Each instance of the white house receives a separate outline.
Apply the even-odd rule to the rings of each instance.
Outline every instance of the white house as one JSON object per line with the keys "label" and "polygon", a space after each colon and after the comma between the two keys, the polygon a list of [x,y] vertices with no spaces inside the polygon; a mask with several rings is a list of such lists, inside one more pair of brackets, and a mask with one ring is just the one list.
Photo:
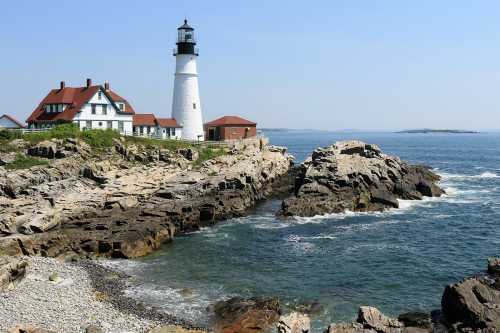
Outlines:
{"label": "white house", "polygon": [[0,129],[20,129],[25,127],[25,125],[20,122],[10,115],[5,114],[1,116],[0,117]]}
{"label": "white house", "polygon": [[154,114],[133,114],[133,131],[135,135],[140,136],[145,136],[157,137],[165,139],[180,139],[182,136],[182,127],[177,123],[175,119],[171,118],[156,118]]}
{"label": "white house", "polygon": [[71,122],[76,124],[82,129],[106,129],[108,128],[117,130],[121,133],[132,133],[133,129],[133,116],[135,112],[129,102],[111,90],[106,82],[104,86],[98,85],[92,85],[92,80],[88,79],[85,87],[66,87],[64,81],[61,82],[59,89],[53,89],[49,93],[42,101],[27,120],[29,128],[45,128],[54,126],[61,123],[67,123]]}

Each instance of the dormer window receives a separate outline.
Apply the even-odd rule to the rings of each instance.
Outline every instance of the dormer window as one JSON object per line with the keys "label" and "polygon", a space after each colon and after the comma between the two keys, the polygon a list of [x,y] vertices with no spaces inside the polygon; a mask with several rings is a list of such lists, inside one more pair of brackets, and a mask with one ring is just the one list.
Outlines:
{"label": "dormer window", "polygon": [[126,106],[122,103],[119,103],[119,107],[120,111],[124,111],[125,107]]}
{"label": "dormer window", "polygon": [[99,91],[98,94],[98,99],[101,100],[102,98],[102,91]]}

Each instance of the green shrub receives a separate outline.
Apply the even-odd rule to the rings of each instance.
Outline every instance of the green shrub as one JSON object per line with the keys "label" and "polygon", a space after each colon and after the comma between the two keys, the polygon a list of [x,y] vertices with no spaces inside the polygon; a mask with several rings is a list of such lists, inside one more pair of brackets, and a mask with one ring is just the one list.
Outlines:
{"label": "green shrub", "polygon": [[100,148],[111,147],[113,144],[113,139],[117,138],[121,135],[116,131],[111,129],[101,130],[96,129],[94,130],[88,130],[81,132],[81,136],[84,141],[93,147]]}
{"label": "green shrub", "polygon": [[0,141],[10,141],[16,139],[22,138],[22,134],[20,131],[6,130],[0,130]]}
{"label": "green shrub", "polygon": [[6,169],[10,170],[23,169],[27,169],[34,166],[41,165],[48,165],[49,163],[48,161],[28,156],[26,156],[22,154],[17,154],[16,158],[13,162],[6,165]]}
{"label": "green shrub", "polygon": [[218,148],[206,147],[202,146],[198,148],[199,157],[194,163],[195,166],[199,166],[204,162],[227,154],[227,150],[224,148]]}

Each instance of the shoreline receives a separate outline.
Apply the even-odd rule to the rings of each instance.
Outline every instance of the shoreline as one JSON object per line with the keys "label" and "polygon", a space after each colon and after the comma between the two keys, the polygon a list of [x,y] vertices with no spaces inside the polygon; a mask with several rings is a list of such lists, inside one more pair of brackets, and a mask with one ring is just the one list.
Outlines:
{"label": "shoreline", "polygon": [[85,260],[74,262],[65,262],[54,258],[34,257],[20,257],[28,263],[25,277],[14,289],[0,292],[0,315],[3,319],[0,323],[0,331],[6,332],[19,325],[30,325],[59,333],[84,332],[89,327],[99,327],[105,332],[149,332],[160,327],[184,331],[205,331],[209,328],[196,326],[183,319],[172,316],[124,294],[130,276],[118,270],[103,266],[99,261]]}

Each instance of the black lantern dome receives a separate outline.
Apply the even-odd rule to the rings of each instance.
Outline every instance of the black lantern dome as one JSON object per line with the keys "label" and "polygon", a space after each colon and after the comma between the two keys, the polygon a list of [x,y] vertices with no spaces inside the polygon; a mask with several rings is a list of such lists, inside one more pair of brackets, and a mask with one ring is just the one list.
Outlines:
{"label": "black lantern dome", "polygon": [[184,20],[184,24],[178,28],[178,36],[176,46],[177,44],[177,50],[173,55],[180,54],[188,54],[197,55],[195,48],[196,42],[194,34],[194,29],[188,24],[187,20]]}

